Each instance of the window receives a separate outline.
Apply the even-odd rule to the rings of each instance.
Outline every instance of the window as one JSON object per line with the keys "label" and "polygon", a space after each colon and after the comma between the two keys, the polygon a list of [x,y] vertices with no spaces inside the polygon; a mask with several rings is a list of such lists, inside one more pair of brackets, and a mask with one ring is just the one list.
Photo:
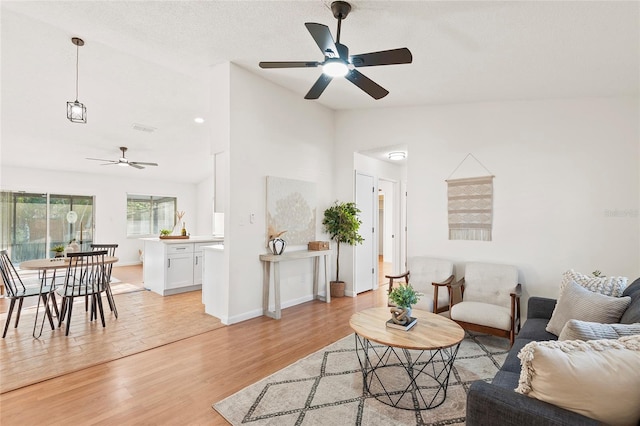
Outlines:
{"label": "window", "polygon": [[175,227],[175,222],[177,203],[177,198],[173,197],[168,197],[141,195],[135,195],[127,194],[127,237],[134,237],[148,235],[158,235],[162,229],[167,229],[171,230]]}
{"label": "window", "polygon": [[1,248],[9,250],[13,261],[19,263],[25,260],[50,257],[52,247],[59,245],[66,246],[72,239],[76,239],[83,249],[87,249],[92,242],[94,225],[93,214],[94,196],[87,196],[1,191],[0,196],[0,227],[1,231],[0,244]]}

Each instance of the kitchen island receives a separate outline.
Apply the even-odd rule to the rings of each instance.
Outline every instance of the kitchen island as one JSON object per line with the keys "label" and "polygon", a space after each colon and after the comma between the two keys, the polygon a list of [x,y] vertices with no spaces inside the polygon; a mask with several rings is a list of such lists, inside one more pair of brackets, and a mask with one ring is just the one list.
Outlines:
{"label": "kitchen island", "polygon": [[198,290],[202,289],[203,257],[203,247],[223,243],[223,236],[191,236],[187,239],[173,239],[145,238],[141,239],[144,243],[144,262],[143,271],[145,288],[164,296],[185,292]]}

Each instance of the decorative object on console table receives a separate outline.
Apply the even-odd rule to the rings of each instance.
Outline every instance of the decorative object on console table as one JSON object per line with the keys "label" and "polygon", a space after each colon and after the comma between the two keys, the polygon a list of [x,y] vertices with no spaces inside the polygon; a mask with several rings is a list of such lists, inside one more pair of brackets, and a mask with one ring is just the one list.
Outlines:
{"label": "decorative object on console table", "polygon": [[357,233],[362,222],[356,217],[360,211],[353,202],[343,203],[335,201],[334,205],[324,211],[324,216],[323,223],[326,232],[330,235],[331,239],[335,241],[337,245],[336,268],[336,280],[330,283],[331,293],[331,297],[344,297],[345,282],[339,280],[339,266],[340,244],[345,243],[353,246],[361,243],[365,240]]}
{"label": "decorative object on console table", "polygon": [[318,250],[328,250],[329,248],[329,242],[323,241],[312,241],[308,243],[308,250],[313,250],[311,251]]}
{"label": "decorative object on console table", "polygon": [[268,241],[267,245],[271,251],[275,255],[280,255],[283,253],[286,246],[286,241],[279,237],[287,231],[285,230],[279,232],[270,227],[269,230]]}
{"label": "decorative object on console table", "polygon": [[286,246],[286,241],[280,238],[276,238],[274,239],[270,239],[269,242],[269,247],[274,255],[280,255],[283,253]]}

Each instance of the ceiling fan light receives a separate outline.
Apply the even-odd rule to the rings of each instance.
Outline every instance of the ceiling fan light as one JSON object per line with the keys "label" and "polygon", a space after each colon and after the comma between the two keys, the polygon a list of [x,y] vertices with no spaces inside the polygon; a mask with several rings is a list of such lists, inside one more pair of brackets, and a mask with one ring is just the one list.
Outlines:
{"label": "ceiling fan light", "polygon": [[397,161],[402,160],[406,158],[406,153],[402,151],[394,151],[396,152],[392,152],[388,153],[388,157],[390,160]]}
{"label": "ceiling fan light", "polygon": [[87,119],[86,108],[83,104],[76,100],[73,102],[67,102],[67,118],[71,121],[77,123],[86,123]]}
{"label": "ceiling fan light", "polygon": [[129,165],[127,160],[125,158],[124,162],[123,159],[120,159],[120,163],[119,161],[118,166],[125,167]]}
{"label": "ceiling fan light", "polygon": [[349,71],[347,64],[341,60],[336,58],[337,59],[329,59],[322,65],[323,73],[329,76],[334,77],[344,77]]}

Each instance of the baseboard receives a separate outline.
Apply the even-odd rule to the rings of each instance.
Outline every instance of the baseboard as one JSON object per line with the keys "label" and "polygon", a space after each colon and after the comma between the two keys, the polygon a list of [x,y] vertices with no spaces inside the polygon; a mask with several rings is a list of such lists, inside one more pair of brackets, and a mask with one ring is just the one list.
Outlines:
{"label": "baseboard", "polygon": [[234,324],[248,320],[254,318],[259,317],[263,315],[262,309],[257,309],[259,310],[254,310],[237,315],[231,316],[225,318],[221,318],[221,322],[226,325]]}
{"label": "baseboard", "polygon": [[[221,322],[226,325],[230,325],[258,317],[263,315],[262,307],[259,309],[253,310],[243,313],[225,318],[220,318]],[[281,303],[281,309],[285,309],[299,304],[314,300],[313,295],[308,295],[295,299],[286,301]],[[269,309],[273,311],[276,308],[270,304]]]}
{"label": "baseboard", "polygon": [[135,262],[136,261],[124,262],[119,261],[113,265],[115,266],[113,267],[130,266],[142,265],[143,263],[139,261]]}

